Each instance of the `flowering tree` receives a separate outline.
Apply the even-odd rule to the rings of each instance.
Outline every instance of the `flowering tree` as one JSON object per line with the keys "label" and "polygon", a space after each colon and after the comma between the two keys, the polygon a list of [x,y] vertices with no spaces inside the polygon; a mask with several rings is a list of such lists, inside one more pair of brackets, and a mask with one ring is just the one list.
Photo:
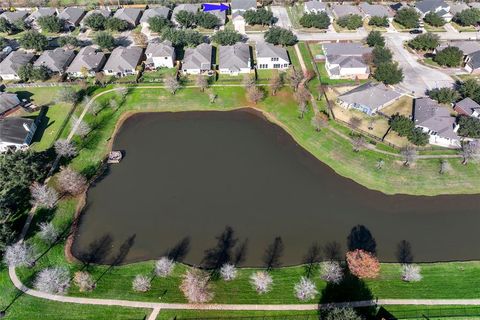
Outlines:
{"label": "flowering tree", "polygon": [[380,265],[378,259],[373,255],[361,249],[356,250],[347,252],[346,257],[347,262],[349,269],[351,273],[359,278],[365,279],[366,278],[376,278],[380,271]]}
{"label": "flowering tree", "polygon": [[75,134],[81,137],[85,137],[86,136],[90,133],[91,129],[89,125],[83,120],[80,119],[74,115],[73,114],[71,118],[72,124],[73,126],[77,125],[75,132]]}
{"label": "flowering tree", "polygon": [[173,95],[177,92],[176,91],[180,89],[180,84],[176,77],[171,75],[169,75],[165,77],[164,82],[165,87],[167,88],[169,92]]}
{"label": "flowering tree", "polygon": [[54,147],[55,151],[59,156],[63,157],[67,157],[67,158],[75,156],[77,154],[77,150],[75,146],[72,142],[70,142],[65,139],[60,139],[55,142]]}
{"label": "flowering tree", "polygon": [[208,302],[213,299],[214,294],[211,289],[209,282],[210,278],[209,278],[208,274],[198,269],[189,269],[185,274],[181,283],[180,288],[184,295],[190,303],[203,303]]}
{"label": "flowering tree", "polygon": [[329,283],[338,284],[342,281],[343,277],[343,270],[339,262],[335,261],[326,261],[321,264],[321,278]]}
{"label": "flowering tree", "polygon": [[58,238],[59,234],[57,230],[54,225],[50,222],[44,222],[39,225],[40,229],[39,233],[39,237],[47,244],[51,244],[55,242]]}
{"label": "flowering tree", "polygon": [[328,315],[324,318],[327,320],[362,320],[362,317],[361,317],[357,314],[353,308],[345,307],[341,308],[334,308],[328,311]]}
{"label": "flowering tree", "polygon": [[232,264],[228,263],[226,263],[221,267],[220,272],[220,274],[223,280],[228,281],[234,280],[237,276],[237,271],[236,267]]}
{"label": "flowering tree", "polygon": [[58,193],[54,189],[50,187],[45,184],[41,184],[35,181],[30,188],[30,190],[32,201],[32,205],[40,207],[48,208],[52,208],[55,206],[58,199]]}
{"label": "flowering tree", "polygon": [[84,176],[69,167],[63,167],[58,175],[58,183],[61,190],[72,195],[77,195],[84,191],[86,187],[87,182]]}
{"label": "flowering tree", "polygon": [[418,282],[422,280],[422,278],[420,266],[416,265],[408,264],[404,264],[402,267],[402,280],[408,282]]}
{"label": "flowering tree", "polygon": [[167,257],[161,257],[155,264],[155,274],[161,277],[166,277],[170,275],[174,269],[175,263],[173,260]]}
{"label": "flowering tree", "polygon": [[49,293],[54,294],[64,294],[68,291],[70,283],[70,277],[68,269],[65,267],[50,267],[46,268],[39,272],[34,282],[34,287],[38,290]]}
{"label": "flowering tree", "polygon": [[294,287],[295,295],[299,300],[305,301],[314,299],[318,292],[315,284],[309,279],[305,277],[302,277],[298,283],[296,283]]}
{"label": "flowering tree", "polygon": [[146,292],[150,290],[151,286],[151,281],[149,277],[144,275],[136,275],[133,281],[132,282],[132,289],[137,292]]}
{"label": "flowering tree", "polygon": [[263,271],[257,271],[250,276],[250,281],[252,285],[259,294],[264,294],[270,291],[273,283],[273,279],[272,278],[267,272]]}
{"label": "flowering tree", "polygon": [[74,278],[74,282],[79,289],[80,292],[87,292],[92,291],[95,287],[95,283],[90,273],[83,271],[79,271],[75,273]]}
{"label": "flowering tree", "polygon": [[23,242],[19,242],[12,245],[6,247],[4,255],[4,262],[9,266],[17,267],[24,266],[28,267],[32,266],[35,260],[35,255],[33,247],[32,247],[27,244]]}
{"label": "flowering tree", "polygon": [[247,88],[247,99],[254,104],[256,104],[261,100],[264,98],[264,94],[263,91],[262,91],[255,86],[254,86]]}

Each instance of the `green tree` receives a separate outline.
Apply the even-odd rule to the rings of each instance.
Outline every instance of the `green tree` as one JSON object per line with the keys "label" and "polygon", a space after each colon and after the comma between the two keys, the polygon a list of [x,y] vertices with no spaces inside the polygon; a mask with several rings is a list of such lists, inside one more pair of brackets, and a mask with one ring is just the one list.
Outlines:
{"label": "green tree", "polygon": [[408,141],[417,146],[425,146],[429,141],[429,135],[419,128],[413,128],[407,136]]}
{"label": "green tree", "polygon": [[444,87],[442,88],[436,88],[428,91],[428,95],[430,98],[435,100],[440,103],[453,103],[457,101],[460,97],[460,95],[456,90],[451,88]]}
{"label": "green tree", "polygon": [[20,37],[19,42],[21,47],[27,49],[32,49],[37,51],[41,51],[48,46],[48,42],[47,38],[43,35],[37,32],[32,30],[33,31],[27,31]]}
{"label": "green tree", "polygon": [[392,130],[396,132],[400,137],[407,136],[414,128],[414,124],[412,120],[405,116],[397,113],[397,114],[393,115],[389,121],[389,125],[390,125]]}
{"label": "green tree", "polygon": [[18,74],[21,80],[24,82],[31,80],[36,81],[43,81],[47,80],[50,76],[50,70],[46,67],[45,66],[35,67],[30,63],[27,64],[22,66],[18,69]]}
{"label": "green tree", "polygon": [[161,37],[163,40],[167,40],[171,41],[174,46],[181,46],[179,47],[187,46],[191,47],[199,44],[203,42],[203,36],[199,32],[192,30],[186,30],[170,28],[164,28],[162,32]]}
{"label": "green tree", "polygon": [[61,20],[56,16],[44,16],[37,19],[38,23],[42,29],[44,31],[52,33],[59,33],[63,28],[63,24]]}
{"label": "green tree", "polygon": [[370,18],[368,24],[372,26],[383,27],[389,27],[389,23],[388,18],[387,16],[374,16]]}
{"label": "green tree", "polygon": [[32,76],[33,70],[33,65],[30,63],[28,63],[28,64],[20,66],[17,72],[18,75],[21,81],[24,82],[28,81]]}
{"label": "green tree", "polygon": [[459,127],[458,134],[462,136],[473,138],[480,138],[480,119],[474,118],[475,117],[464,116],[460,116],[458,120]]}
{"label": "green tree", "polygon": [[96,44],[103,49],[109,50],[113,48],[115,45],[115,40],[113,36],[109,33],[104,31],[101,31],[96,33],[94,39],[94,43]]}
{"label": "green tree", "polygon": [[124,20],[115,17],[111,17],[107,19],[105,23],[105,28],[109,30],[114,31],[120,32],[128,29],[130,25]]}
{"label": "green tree", "polygon": [[457,13],[453,18],[454,22],[455,22],[463,26],[476,26],[480,21],[480,10],[475,8],[470,8]]}
{"label": "green tree", "polygon": [[376,66],[383,63],[387,63],[392,61],[392,52],[388,48],[376,46],[373,50],[372,52],[373,62]]}
{"label": "green tree", "polygon": [[394,21],[409,29],[418,27],[419,23],[420,14],[413,8],[403,8],[398,11],[397,12],[394,18]]}
{"label": "green tree", "polygon": [[50,78],[50,73],[51,75],[50,69],[49,69],[45,66],[38,66],[40,67],[36,67],[33,69],[32,78],[33,80],[42,81],[44,81]]}
{"label": "green tree", "polygon": [[212,29],[220,25],[220,21],[218,17],[208,12],[199,11],[195,16],[195,21],[196,25],[206,29]]}
{"label": "green tree", "polygon": [[21,31],[27,30],[29,27],[23,19],[18,19],[13,22],[13,26],[15,30],[20,32]]}
{"label": "green tree", "polygon": [[164,28],[170,28],[172,25],[171,21],[163,17],[159,16],[149,17],[148,22],[150,30],[157,33],[161,33],[162,32]]}
{"label": "green tree", "polygon": [[424,21],[430,25],[436,27],[440,27],[446,24],[446,21],[440,16],[435,12],[431,11],[432,12],[427,13],[424,18]]}
{"label": "green tree", "polygon": [[468,97],[472,99],[478,103],[480,102],[480,85],[477,80],[473,79],[469,79],[459,85],[459,92],[464,98]]}
{"label": "green tree", "polygon": [[299,21],[299,22],[303,27],[307,28],[328,29],[329,25],[331,24],[330,19],[330,18],[327,13],[322,11],[323,12],[317,13],[307,13],[302,16]]}
{"label": "green tree", "polygon": [[250,25],[270,25],[273,21],[273,12],[269,11],[264,8],[261,8],[257,10],[247,10],[244,14],[244,18],[246,23]]}
{"label": "green tree", "polygon": [[187,28],[191,28],[194,26],[195,22],[195,14],[191,12],[184,10],[180,10],[177,14],[176,12],[175,18],[176,22],[182,27]]}
{"label": "green tree", "polygon": [[227,29],[216,32],[211,38],[212,42],[216,43],[220,45],[232,45],[238,42],[242,39],[242,35],[239,33],[233,30]]}
{"label": "green tree", "polygon": [[381,33],[380,31],[371,31],[368,35],[366,39],[368,46],[373,47],[377,46],[382,47],[386,46],[385,45],[385,39]]}
{"label": "green tree", "polygon": [[399,83],[403,80],[403,71],[398,65],[398,63],[388,62],[378,64],[374,73],[374,78],[379,81],[383,82],[384,84],[391,85]]}
{"label": "green tree", "polygon": [[59,37],[57,41],[60,46],[65,47],[74,48],[79,46],[80,45],[79,41],[76,37],[68,35],[67,36]]}
{"label": "green tree", "polygon": [[2,17],[1,19],[0,17],[0,32],[9,34],[13,33],[14,29],[14,27],[10,24],[8,20]]}
{"label": "green tree", "polygon": [[440,43],[440,39],[439,35],[431,33],[427,33],[425,34],[421,34],[417,36],[413,39],[408,42],[408,45],[412,48],[416,50],[420,50],[425,51],[434,50]]}
{"label": "green tree", "polygon": [[297,38],[293,33],[292,31],[278,27],[272,27],[264,34],[264,38],[266,42],[271,43],[275,45],[289,46],[293,45],[297,42]]}
{"label": "green tree", "polygon": [[96,31],[105,29],[106,20],[107,20],[105,16],[99,13],[94,13],[90,15],[85,19],[85,25],[92,29]]}
{"label": "green tree", "polygon": [[463,51],[461,51],[458,47],[450,46],[438,52],[435,56],[433,60],[439,64],[443,66],[452,67],[456,67],[461,65],[463,61],[464,55]]}
{"label": "green tree", "polygon": [[348,14],[350,15],[343,16],[338,19],[337,18],[337,23],[340,27],[345,28],[349,30],[355,30],[363,26],[363,20],[361,16],[356,14]]}

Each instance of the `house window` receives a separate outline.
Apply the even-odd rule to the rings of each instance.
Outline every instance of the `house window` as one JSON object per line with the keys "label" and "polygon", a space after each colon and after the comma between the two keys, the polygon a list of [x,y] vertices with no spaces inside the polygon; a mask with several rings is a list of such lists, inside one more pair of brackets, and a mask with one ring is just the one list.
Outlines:
{"label": "house window", "polygon": [[271,61],[279,61],[279,58],[277,57],[275,58],[271,58]]}
{"label": "house window", "polygon": [[280,68],[280,64],[275,64],[274,63],[273,68]]}
{"label": "house window", "polygon": [[169,59],[167,58],[169,57],[164,57],[165,60]]}
{"label": "house window", "polygon": [[288,64],[284,64],[284,66],[286,69],[289,65]]}
{"label": "house window", "polygon": [[259,67],[261,69],[267,69],[268,68],[268,64],[260,64]]}

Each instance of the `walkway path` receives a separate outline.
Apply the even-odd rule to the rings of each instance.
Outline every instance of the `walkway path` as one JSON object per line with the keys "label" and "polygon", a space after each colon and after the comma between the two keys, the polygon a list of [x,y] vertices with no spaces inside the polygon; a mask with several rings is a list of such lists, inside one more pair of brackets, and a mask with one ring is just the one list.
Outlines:
{"label": "walkway path", "polygon": [[307,69],[300,50],[298,44],[295,44],[294,49],[295,47],[296,54],[299,60],[299,62],[301,66],[302,70],[304,73],[304,75],[307,71]]}

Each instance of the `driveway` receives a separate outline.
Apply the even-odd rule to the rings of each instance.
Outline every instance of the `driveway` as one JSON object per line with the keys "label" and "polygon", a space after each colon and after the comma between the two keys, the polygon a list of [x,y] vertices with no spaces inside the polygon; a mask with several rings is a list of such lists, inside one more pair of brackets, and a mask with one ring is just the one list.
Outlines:
{"label": "driveway", "polygon": [[286,29],[290,29],[292,27],[286,8],[282,6],[271,6],[270,8],[274,16],[278,19],[275,25]]}
{"label": "driveway", "polygon": [[417,97],[420,96],[424,96],[426,91],[434,88],[445,87],[451,87],[455,82],[448,74],[436,69],[427,67],[419,63],[416,57],[408,52],[403,46],[403,41],[408,39],[410,37],[397,34],[392,34],[392,36],[387,36],[387,41],[388,47],[393,51],[393,59],[398,62],[403,69],[404,75],[404,81],[400,84],[403,88]]}

